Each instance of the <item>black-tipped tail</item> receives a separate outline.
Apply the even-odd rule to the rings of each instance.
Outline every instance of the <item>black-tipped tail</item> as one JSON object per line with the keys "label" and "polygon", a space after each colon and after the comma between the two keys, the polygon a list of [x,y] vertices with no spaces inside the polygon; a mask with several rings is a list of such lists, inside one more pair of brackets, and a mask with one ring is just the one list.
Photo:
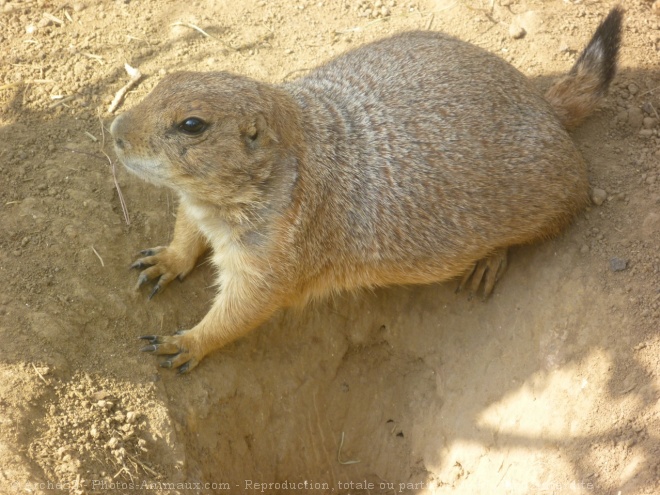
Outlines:
{"label": "black-tipped tail", "polygon": [[605,19],[598,27],[592,38],[569,73],[569,75],[576,75],[582,71],[599,75],[599,90],[605,94],[616,73],[618,56],[621,39],[621,35],[623,16],[623,9],[618,6],[613,8]]}
{"label": "black-tipped tail", "polygon": [[621,41],[621,36],[623,17],[623,9],[617,5],[598,27],[592,38],[568,74],[553,84],[546,94],[546,99],[550,102],[563,124],[569,129],[576,127],[589,115],[593,112],[607,92],[610,84],[616,74],[618,54]]}

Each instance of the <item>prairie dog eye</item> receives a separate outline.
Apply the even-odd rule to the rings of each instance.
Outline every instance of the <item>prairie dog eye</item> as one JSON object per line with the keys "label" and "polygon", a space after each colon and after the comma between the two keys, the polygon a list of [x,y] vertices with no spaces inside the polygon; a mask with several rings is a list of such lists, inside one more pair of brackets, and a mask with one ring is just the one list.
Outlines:
{"label": "prairie dog eye", "polygon": [[184,120],[178,125],[178,129],[187,134],[192,135],[196,135],[200,134],[208,127],[206,123],[202,120],[196,117],[189,117]]}

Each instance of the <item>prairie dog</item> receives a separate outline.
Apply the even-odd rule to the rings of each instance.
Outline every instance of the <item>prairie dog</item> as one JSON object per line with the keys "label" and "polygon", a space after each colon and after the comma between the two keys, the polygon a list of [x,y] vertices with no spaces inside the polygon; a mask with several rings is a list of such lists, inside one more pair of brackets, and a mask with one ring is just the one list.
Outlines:
{"label": "prairie dog", "polygon": [[212,247],[219,289],[210,311],[193,329],[170,336],[146,336],[145,352],[168,356],[160,366],[189,372],[210,352],[238,338],[268,319],[276,310],[334,291],[397,284],[425,284],[463,276],[461,284],[490,293],[506,265],[507,247],[541,240],[559,233],[588,202],[587,166],[567,132],[590,114],[605,95],[615,73],[623,12],[616,7],[607,16],[570,72],[541,95],[519,71],[487,51],[438,32],[409,32],[371,43],[344,54],[295,81],[276,86],[225,72],[198,73],[180,72],[166,76],[140,104],[115,119],[111,128],[117,154],[128,169],[154,184],[172,187],[180,198],[173,240],[168,246],[149,249],[132,266],[142,269],[137,285],[156,279],[152,297],[176,277],[185,278],[207,247]]}

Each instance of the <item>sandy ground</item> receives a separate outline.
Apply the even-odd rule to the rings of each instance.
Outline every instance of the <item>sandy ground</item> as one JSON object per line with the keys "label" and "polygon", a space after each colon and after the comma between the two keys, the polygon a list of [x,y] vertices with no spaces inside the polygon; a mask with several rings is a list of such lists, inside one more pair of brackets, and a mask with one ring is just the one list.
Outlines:
{"label": "sandy ground", "polygon": [[621,69],[603,108],[574,135],[590,166],[590,181],[605,201],[587,210],[563,236],[545,244],[512,250],[509,271],[486,303],[454,294],[455,283],[422,287],[398,287],[337,297],[297,312],[285,310],[252,334],[206,359],[190,376],[178,377],[139,352],[138,335],[187,329],[203,316],[212,297],[213,272],[207,263],[151,301],[134,287],[137,275],[127,269],[140,249],[166,243],[172,234],[175,199],[171,193],[142,183],[117,164],[116,175],[126,206],[126,218],[113,176],[114,153],[105,130],[112,119],[106,107],[126,81],[125,61],[146,75],[121,106],[128,109],[149,92],[163,74],[180,69],[233,71],[273,83],[295,78],[328,59],[362,43],[410,28],[446,31],[499,54],[544,87],[569,68],[613,2],[508,0],[362,1],[97,1],[0,0],[0,339],[0,493],[115,493],[564,494],[660,494],[660,139],[658,135],[660,6],[645,0],[624,1],[627,12]]}

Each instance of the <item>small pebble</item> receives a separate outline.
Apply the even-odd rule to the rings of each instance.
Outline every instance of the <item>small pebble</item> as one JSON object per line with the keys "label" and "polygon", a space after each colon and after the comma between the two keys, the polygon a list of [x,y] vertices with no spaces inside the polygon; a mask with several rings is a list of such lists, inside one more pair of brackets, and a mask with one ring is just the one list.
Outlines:
{"label": "small pebble", "polygon": [[604,201],[605,201],[607,197],[607,193],[605,190],[597,188],[593,188],[591,192],[591,198],[593,203],[598,206],[602,205]]}
{"label": "small pebble", "polygon": [[524,28],[517,23],[515,22],[510,25],[509,30],[509,34],[511,38],[515,39],[519,39],[523,38],[526,34],[526,32]]}
{"label": "small pebble", "polygon": [[580,249],[580,253],[583,254],[587,254],[590,250],[589,246],[587,244],[583,244]]}
{"label": "small pebble", "polygon": [[628,90],[632,96],[638,93],[639,89],[637,85],[632,83],[628,85]]}
{"label": "small pebble", "polygon": [[654,128],[657,124],[657,119],[650,117],[645,117],[643,120],[643,127],[646,129],[650,129]]}
{"label": "small pebble", "polygon": [[622,271],[626,269],[628,265],[628,260],[623,259],[616,257],[615,257],[610,260],[610,269],[615,272]]}

